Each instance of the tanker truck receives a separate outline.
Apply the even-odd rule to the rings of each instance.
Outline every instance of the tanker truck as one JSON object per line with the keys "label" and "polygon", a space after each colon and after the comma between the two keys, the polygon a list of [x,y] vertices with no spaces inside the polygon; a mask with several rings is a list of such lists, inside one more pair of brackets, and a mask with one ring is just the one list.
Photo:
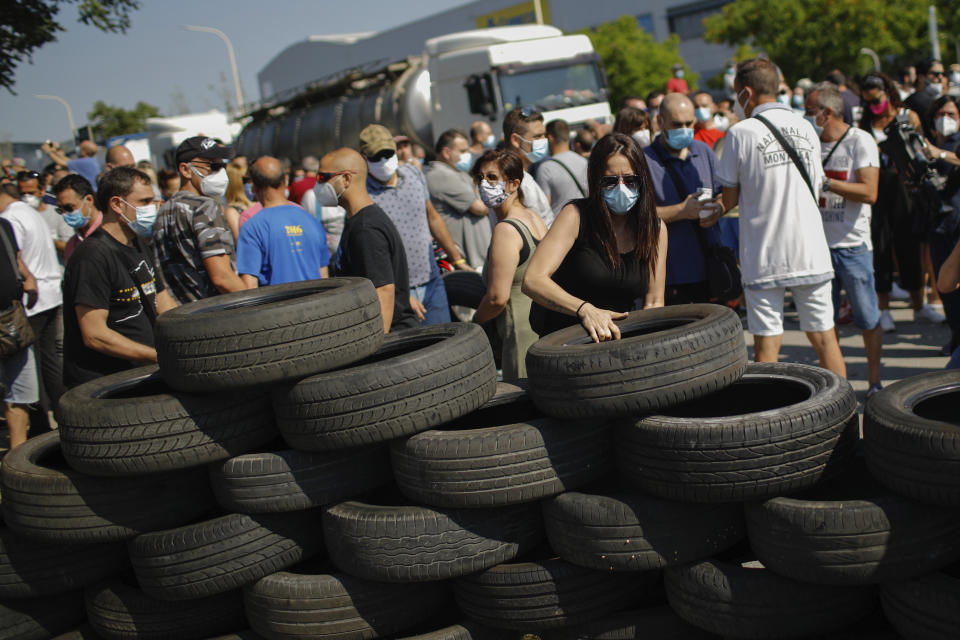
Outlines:
{"label": "tanker truck", "polygon": [[370,123],[380,123],[397,135],[402,134],[431,150],[438,135],[449,128],[468,129],[473,121],[486,118],[499,137],[503,115],[517,106],[533,106],[543,113],[545,122],[559,118],[573,125],[592,119],[603,123],[612,121],[604,75],[589,39],[583,35],[565,35],[553,26],[512,26],[460,32],[426,40],[422,55],[364,70],[345,71],[329,79],[309,84],[286,97],[263,104],[248,113],[249,122],[235,142],[238,153],[251,157],[269,155],[297,162],[306,155],[319,156],[342,146],[356,147],[361,130]]}

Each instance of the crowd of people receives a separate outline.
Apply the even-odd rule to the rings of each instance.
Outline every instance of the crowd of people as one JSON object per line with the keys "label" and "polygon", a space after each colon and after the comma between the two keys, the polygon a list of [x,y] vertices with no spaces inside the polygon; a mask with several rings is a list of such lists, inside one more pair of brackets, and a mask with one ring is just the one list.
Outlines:
{"label": "crowd of people", "polygon": [[[75,159],[50,142],[42,146],[51,163],[41,174],[4,162],[0,198],[0,308],[23,305],[35,334],[35,344],[1,359],[10,447],[25,442],[28,429],[56,427],[52,411],[64,391],[96,377],[157,361],[153,331],[157,315],[180,304],[231,292],[336,275],[369,278],[377,290],[385,332],[452,320],[437,254],[442,251],[452,269],[480,272],[487,288],[472,320],[494,325],[502,341],[503,378],[525,377],[525,353],[537,337],[579,323],[595,342],[620,338],[617,322],[633,309],[710,301],[744,309],[758,362],[779,359],[787,291],[822,366],[846,375],[836,325],[851,321],[862,333],[869,369],[869,396],[881,388],[883,332],[897,330],[889,311],[890,297],[909,298],[916,321],[951,323],[951,366],[960,367],[960,156],[960,70],[928,59],[893,79],[877,71],[858,79],[856,91],[838,70],[818,82],[803,78],[791,89],[774,63],[759,57],[728,68],[723,93],[691,92],[679,64],[665,90],[624,100],[613,123],[548,121],[534,107],[515,107],[498,123],[477,121],[467,130],[442,131],[430,151],[378,123],[369,123],[353,146],[302,159],[238,157],[228,144],[199,134],[179,144],[172,167],[157,170],[122,146],[107,148],[102,168],[94,142],[81,142]],[[721,247],[737,250],[739,283],[731,290],[713,286]]]}

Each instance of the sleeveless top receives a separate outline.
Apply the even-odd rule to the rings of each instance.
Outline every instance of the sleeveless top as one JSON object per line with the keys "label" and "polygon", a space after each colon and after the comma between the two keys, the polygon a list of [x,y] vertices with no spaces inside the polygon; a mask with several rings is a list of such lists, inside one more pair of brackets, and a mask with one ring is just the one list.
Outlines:
{"label": "sleeveless top", "polygon": [[[620,254],[621,264],[617,269],[611,265],[604,249],[591,239],[587,238],[583,221],[585,216],[592,215],[588,200],[583,199],[574,201],[580,211],[581,219],[578,237],[551,279],[572,296],[583,299],[598,308],[616,311],[631,311],[637,299],[642,299],[647,293],[649,277],[647,264],[636,261],[631,252]],[[553,311],[534,302],[531,309],[530,323],[536,333],[540,336],[580,323],[577,317]]]}
{"label": "sleeveless top", "polygon": [[[538,338],[530,326],[529,318],[532,300],[521,291],[522,282],[528,265],[539,241],[535,239],[527,226],[519,220],[509,219],[503,221],[516,229],[521,236],[523,243],[520,253],[519,262],[511,283],[510,296],[505,309],[495,320],[497,330],[502,339],[501,365],[503,380],[526,378],[525,356],[528,349]],[[484,281],[486,284],[488,271],[484,270]],[[488,263],[491,250],[488,250]]]}

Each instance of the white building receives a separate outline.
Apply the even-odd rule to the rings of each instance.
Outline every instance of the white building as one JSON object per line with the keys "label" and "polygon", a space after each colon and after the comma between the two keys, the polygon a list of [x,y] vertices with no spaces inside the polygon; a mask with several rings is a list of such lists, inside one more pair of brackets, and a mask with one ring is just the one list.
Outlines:
{"label": "white building", "polygon": [[[378,33],[358,33],[329,36],[312,36],[283,50],[258,73],[260,97],[264,102],[289,96],[305,85],[351,68],[376,67],[422,53],[424,43],[427,39],[451,33],[481,28],[535,22],[534,3],[530,0],[479,0],[471,3]],[[722,71],[733,52],[729,47],[703,42],[703,19],[719,11],[729,0],[601,0],[587,4],[580,0],[541,0],[544,22],[570,32],[612,21],[623,15],[633,15],[640,25],[661,42],[674,32],[680,37],[680,53],[691,69],[700,73],[702,81]]]}

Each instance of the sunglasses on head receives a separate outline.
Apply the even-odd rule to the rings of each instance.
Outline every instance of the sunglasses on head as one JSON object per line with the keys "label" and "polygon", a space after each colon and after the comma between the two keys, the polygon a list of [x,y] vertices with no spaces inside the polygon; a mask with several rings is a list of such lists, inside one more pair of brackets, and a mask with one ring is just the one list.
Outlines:
{"label": "sunglasses on head", "polygon": [[377,162],[385,160],[395,155],[395,151],[390,149],[385,149],[378,152],[368,159],[372,162]]}
{"label": "sunglasses on head", "polygon": [[40,174],[35,171],[21,171],[16,174],[16,179],[19,181],[25,181],[33,179],[40,179]]}
{"label": "sunglasses on head", "polygon": [[540,112],[534,107],[530,106],[526,106],[521,108],[520,112],[520,116],[525,119],[528,119]]}
{"label": "sunglasses on head", "polygon": [[600,178],[600,185],[602,189],[607,190],[617,187],[621,180],[626,187],[633,189],[639,189],[640,183],[640,177],[634,174],[626,174],[628,175],[616,176],[604,176]]}

